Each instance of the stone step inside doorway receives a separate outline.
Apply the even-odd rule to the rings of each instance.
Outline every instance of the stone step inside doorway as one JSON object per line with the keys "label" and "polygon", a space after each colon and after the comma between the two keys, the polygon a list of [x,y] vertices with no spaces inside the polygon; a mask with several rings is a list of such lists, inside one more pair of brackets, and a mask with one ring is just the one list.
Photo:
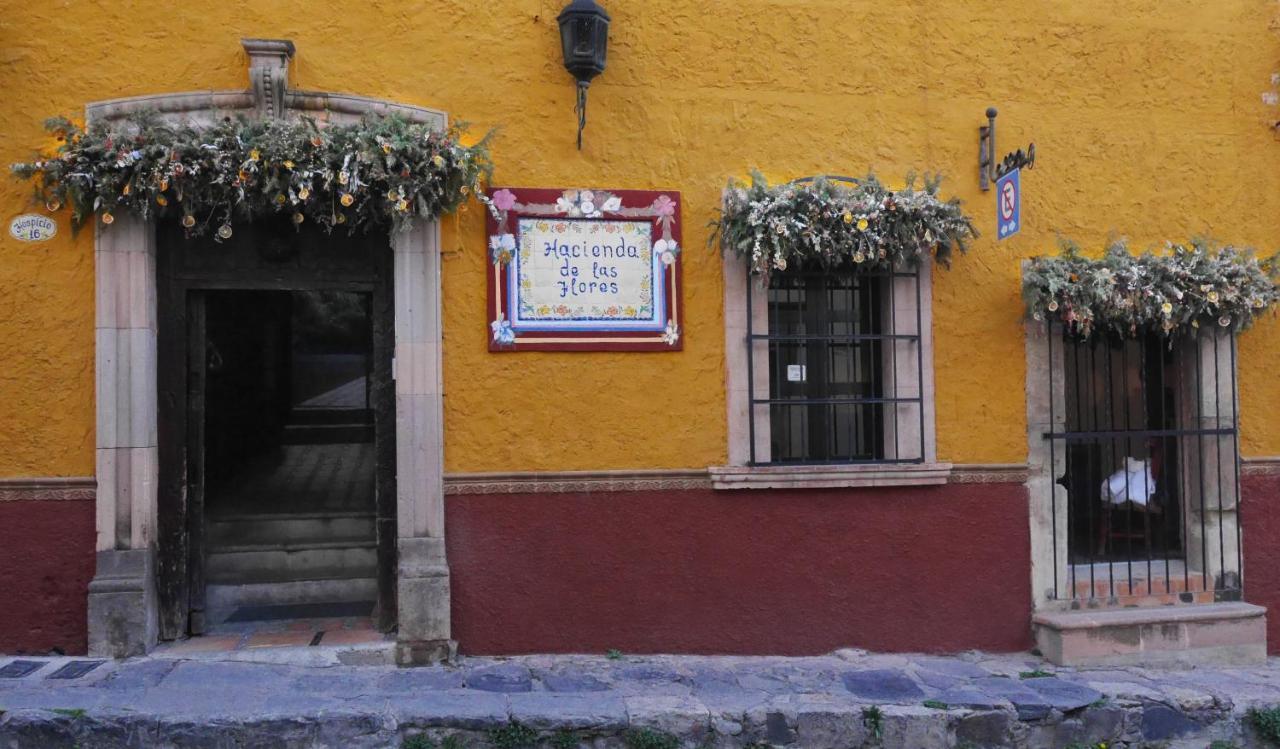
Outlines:
{"label": "stone step inside doorway", "polygon": [[[373,412],[366,408],[347,407],[302,406],[292,409],[281,438],[284,444],[329,444],[372,443],[374,439]],[[337,389],[348,389],[353,383],[364,389],[364,377]]]}
{"label": "stone step inside doorway", "polygon": [[375,516],[373,512],[351,511],[328,511],[324,512],[272,514],[244,514],[211,516],[207,529],[207,543],[210,548],[265,544],[307,544],[339,539],[373,539],[375,535]]}
{"label": "stone step inside doorway", "polygon": [[309,542],[245,545],[211,548],[208,555],[207,580],[211,583],[258,583],[376,576],[376,543],[365,537]]}
{"label": "stone step inside doorway", "polygon": [[371,608],[377,596],[376,578],[355,578],[224,585],[212,584],[207,587],[206,599],[209,622],[216,624],[223,622],[234,615],[239,609],[249,607],[310,605],[317,603],[367,603]]}
{"label": "stone step inside doorway", "polygon": [[211,517],[208,525],[206,610],[209,622],[215,625],[237,615],[239,609],[320,604],[369,603],[377,598],[377,557],[374,514],[336,511],[299,514],[243,514]]}

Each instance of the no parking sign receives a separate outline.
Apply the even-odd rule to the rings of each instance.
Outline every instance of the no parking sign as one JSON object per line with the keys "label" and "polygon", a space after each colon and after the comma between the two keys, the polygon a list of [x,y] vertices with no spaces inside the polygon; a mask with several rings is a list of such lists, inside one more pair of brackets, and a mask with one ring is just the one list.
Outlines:
{"label": "no parking sign", "polygon": [[997,206],[998,240],[1007,238],[1020,231],[1020,211],[1021,205],[1020,182],[1020,169],[1014,169],[999,178],[996,184]]}

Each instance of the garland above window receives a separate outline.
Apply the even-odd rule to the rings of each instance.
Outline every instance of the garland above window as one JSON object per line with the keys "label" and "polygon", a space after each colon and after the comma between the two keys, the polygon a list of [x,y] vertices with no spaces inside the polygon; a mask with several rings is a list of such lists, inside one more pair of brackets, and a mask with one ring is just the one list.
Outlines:
{"label": "garland above window", "polygon": [[413,217],[432,219],[455,210],[493,171],[485,139],[470,147],[460,144],[461,129],[440,130],[396,116],[370,117],[359,122],[321,127],[311,118],[297,121],[225,119],[210,126],[166,123],[156,113],[144,113],[113,122],[96,122],[84,130],[65,118],[50,119],[45,125],[61,143],[55,154],[10,167],[18,177],[35,180],[36,198],[51,211],[68,206],[75,229],[95,214],[103,224],[113,223],[116,212],[128,210],[142,216],[176,216],[190,236],[212,230],[219,240],[231,237],[233,219],[282,214],[299,225],[310,221],[330,230],[336,226],[366,230],[374,225],[404,228]]}
{"label": "garland above window", "polygon": [[1072,332],[1084,338],[1097,331],[1133,337],[1150,331],[1167,336],[1190,333],[1204,325],[1242,331],[1280,297],[1276,279],[1280,271],[1280,255],[1260,260],[1251,251],[1228,247],[1213,249],[1206,242],[1194,241],[1187,245],[1168,244],[1168,255],[1131,255],[1123,242],[1114,242],[1101,259],[1084,258],[1074,244],[1065,244],[1060,256],[1032,258],[1024,273],[1023,294],[1029,318],[1063,323]]}
{"label": "garland above window", "polygon": [[720,217],[713,222],[712,242],[718,237],[723,252],[732,252],[747,260],[753,273],[766,278],[773,269],[782,270],[790,265],[816,263],[824,267],[849,266],[874,269],[904,264],[914,266],[932,254],[939,263],[947,267],[953,250],[964,251],[977,232],[958,199],[944,201],[937,196],[940,179],[925,179],[923,189],[916,189],[911,176],[903,190],[891,191],[872,176],[856,181],[825,177],[770,186],[762,175],[754,171],[750,185],[733,180],[724,191]]}

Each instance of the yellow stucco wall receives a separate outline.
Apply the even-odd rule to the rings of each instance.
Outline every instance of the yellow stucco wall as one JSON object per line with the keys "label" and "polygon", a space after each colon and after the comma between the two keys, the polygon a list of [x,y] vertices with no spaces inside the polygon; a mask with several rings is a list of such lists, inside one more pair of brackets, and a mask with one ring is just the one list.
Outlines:
{"label": "yellow stucco wall", "polygon": [[[1024,375],[1018,280],[1018,259],[1053,247],[1058,232],[1098,247],[1112,231],[1129,236],[1135,246],[1196,233],[1270,249],[1280,245],[1280,145],[1269,126],[1280,110],[1263,102],[1280,63],[1276,5],[1262,0],[1076,0],[1069,2],[982,0],[605,0],[614,19],[608,71],[592,86],[585,150],[573,149],[572,85],[560,62],[555,20],[561,0],[434,0],[427,2],[192,2],[178,6],[137,2],[8,3],[0,21],[0,162],[19,160],[44,143],[39,121],[49,114],[80,112],[86,101],[150,93],[245,86],[240,36],[293,38],[298,47],[292,81],[303,88],[346,91],[439,108],[482,129],[502,125],[494,150],[500,184],[678,189],[684,194],[686,341],[684,352],[663,354],[490,354],[485,350],[483,220],[477,207],[447,224],[444,277],[447,470],[458,471],[707,466],[726,460],[720,260],[702,247],[724,180],[757,165],[775,180],[816,173],[874,171],[896,183],[907,170],[941,170],[948,178],[943,191],[963,198],[986,236],[935,281],[935,324],[939,454],[955,462],[1019,462],[1025,458]],[[72,240],[63,214],[59,238],[39,246],[0,240],[0,475],[90,475],[93,470],[93,269],[91,232]],[[994,241],[993,195],[979,192],[975,178],[976,130],[988,105],[998,105],[1002,152],[1035,140],[1040,160],[1025,177],[1024,232],[1008,242]],[[1271,319],[1244,337],[1239,354],[1245,454],[1280,455],[1280,324]],[[27,186],[3,179],[0,194],[5,220],[27,210]]]}

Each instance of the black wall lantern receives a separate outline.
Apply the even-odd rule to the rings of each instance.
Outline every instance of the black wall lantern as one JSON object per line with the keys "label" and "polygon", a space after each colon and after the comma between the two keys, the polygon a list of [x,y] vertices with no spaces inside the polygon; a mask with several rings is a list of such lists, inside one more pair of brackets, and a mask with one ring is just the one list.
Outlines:
{"label": "black wall lantern", "polygon": [[577,96],[575,111],[578,115],[578,150],[582,148],[582,132],[586,123],[586,95],[590,81],[605,70],[610,16],[595,0],[574,0],[558,15],[558,19],[565,68],[577,80]]}

